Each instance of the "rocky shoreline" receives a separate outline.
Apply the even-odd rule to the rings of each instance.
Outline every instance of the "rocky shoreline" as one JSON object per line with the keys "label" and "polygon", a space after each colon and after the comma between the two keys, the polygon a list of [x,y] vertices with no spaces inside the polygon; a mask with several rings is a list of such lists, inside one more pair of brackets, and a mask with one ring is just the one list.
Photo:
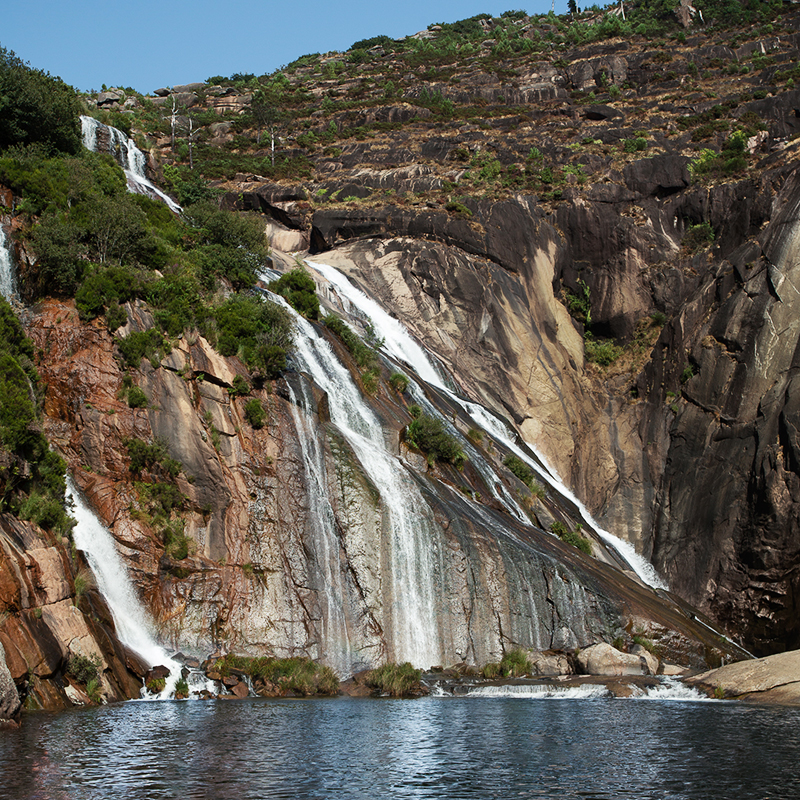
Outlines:
{"label": "rocky shoreline", "polygon": [[201,699],[288,698],[320,696],[360,698],[393,696],[407,698],[434,696],[466,697],[473,696],[493,697],[650,698],[694,700],[716,699],[780,705],[800,705],[800,651],[733,663],[702,673],[660,660],[639,644],[627,654],[606,643],[600,643],[578,652],[535,651],[530,653],[531,673],[487,678],[487,669],[462,663],[448,667],[434,667],[426,671],[418,670],[416,679],[410,680],[401,693],[394,695],[375,686],[371,670],[364,670],[339,683],[338,692],[298,691],[287,678],[271,681],[261,678],[251,679],[246,670],[230,668],[224,676],[217,666],[218,660],[210,659],[202,664],[190,658],[186,663],[216,684],[218,691],[204,690],[193,695]]}

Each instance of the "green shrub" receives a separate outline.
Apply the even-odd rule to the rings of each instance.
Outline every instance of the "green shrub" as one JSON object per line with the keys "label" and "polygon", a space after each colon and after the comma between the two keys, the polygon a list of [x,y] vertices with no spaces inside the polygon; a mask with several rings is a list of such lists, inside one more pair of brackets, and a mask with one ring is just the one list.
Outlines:
{"label": "green shrub", "polygon": [[0,95],[3,99],[3,111],[0,115],[0,150],[16,145],[40,144],[45,148],[70,153],[80,153],[81,141],[79,121],[80,103],[76,91],[59,78],[51,77],[47,72],[32,68],[19,59],[13,51],[0,46]]}
{"label": "green shrub", "polygon": [[329,667],[320,665],[306,658],[300,657],[281,659],[269,657],[249,657],[229,654],[213,663],[212,669],[223,676],[228,676],[233,668],[248,675],[255,681],[259,680],[269,682],[289,691],[306,696],[317,694],[324,695],[336,695],[339,690],[339,681],[335,674]]}
{"label": "green shrub", "polygon": [[260,400],[256,398],[251,398],[245,405],[244,413],[247,421],[254,429],[261,429],[265,424],[267,417],[266,413]]}
{"label": "green shrub", "polygon": [[189,697],[189,688],[187,680],[182,677],[176,682],[174,692],[175,699],[185,699]]}
{"label": "green shrub", "polygon": [[474,443],[479,444],[483,439],[483,431],[479,429],[475,428],[470,428],[467,433],[467,437]]}
{"label": "green shrub", "polygon": [[532,666],[529,660],[527,651],[520,649],[514,649],[504,654],[500,663],[500,671],[504,677],[521,677],[528,674],[532,671]]}
{"label": "green shrub", "polygon": [[363,369],[373,366],[377,360],[377,355],[374,349],[370,347],[359,337],[353,331],[341,318],[333,314],[329,314],[323,319],[324,325],[337,336],[354,358],[357,365]]}
{"label": "green shrub", "polygon": [[318,319],[320,307],[316,291],[316,286],[312,276],[304,269],[299,267],[286,273],[276,280],[268,284],[268,288],[275,293],[284,297],[291,306],[304,316],[310,319]]}
{"label": "green shrub", "polygon": [[409,380],[403,373],[395,372],[389,376],[389,384],[393,390],[399,393],[404,393],[408,386]]}
{"label": "green shrub", "polygon": [[165,354],[171,352],[171,346],[155,328],[143,332],[135,331],[130,333],[124,338],[117,337],[115,341],[120,351],[125,365],[131,368],[138,369],[143,358],[147,358],[153,367],[157,367]]}
{"label": "green shrub", "polygon": [[369,395],[373,395],[377,393],[380,383],[380,371],[376,368],[372,368],[365,370],[362,374],[362,384],[365,392]]}
{"label": "green shrub", "polygon": [[262,371],[267,378],[276,378],[286,366],[286,352],[292,345],[294,328],[290,312],[276,304],[251,295],[239,295],[233,296],[209,311],[213,326],[207,321],[205,327],[207,337],[213,342],[221,354],[227,356],[239,355],[251,370]]}
{"label": "green shrub", "polygon": [[571,531],[568,527],[559,521],[554,521],[551,526],[551,531],[559,537],[564,542],[577,548],[588,555],[592,555],[592,545],[590,540],[580,535],[580,525],[576,531]]}
{"label": "green shrub", "polygon": [[73,678],[79,683],[86,685],[90,681],[98,678],[101,661],[97,655],[86,656],[80,653],[71,655],[68,661],[66,670],[67,674]]}
{"label": "green shrub", "polygon": [[157,695],[164,691],[166,684],[166,679],[154,677],[148,680],[145,685],[147,690],[151,693]]}
{"label": "green shrub", "polygon": [[228,388],[228,393],[233,396],[245,396],[249,394],[251,390],[249,383],[240,375],[236,375],[233,380],[231,387]]}
{"label": "green shrub", "polygon": [[148,399],[144,391],[139,386],[132,386],[127,393],[127,401],[130,408],[146,408],[148,405]]}
{"label": "green shrub", "polygon": [[696,252],[713,243],[715,237],[713,227],[707,222],[691,225],[687,230],[683,237],[682,244],[685,249],[691,252]]}
{"label": "green shrub", "polygon": [[147,469],[161,474],[166,478],[175,479],[182,469],[182,464],[177,460],[170,457],[166,443],[163,439],[155,438],[151,444],[140,439],[131,438],[124,441],[127,449],[130,461],[130,470],[135,476]]}
{"label": "green shrub", "polygon": [[425,453],[431,465],[438,461],[451,463],[460,469],[466,460],[456,437],[447,432],[442,421],[438,418],[430,417],[422,413],[406,427],[405,436],[408,443]]}
{"label": "green shrub", "polygon": [[617,345],[611,340],[596,340],[591,333],[587,331],[584,337],[585,341],[585,354],[587,361],[603,366],[608,366],[615,362],[624,352],[623,348]]}
{"label": "green shrub", "polygon": [[648,139],[642,136],[638,136],[634,138],[626,139],[623,144],[623,148],[626,153],[631,153],[640,152],[646,150],[648,146]]}
{"label": "green shrub", "polygon": [[177,519],[166,524],[162,531],[165,547],[165,554],[172,559],[176,561],[180,561],[184,559],[189,555],[190,547],[190,540],[186,535],[184,531],[185,524],[183,520]]}
{"label": "green shrub", "polygon": [[534,482],[534,472],[519,458],[513,454],[508,454],[503,461],[504,466],[508,467],[511,472],[525,484],[530,488]]}
{"label": "green shrub", "polygon": [[387,694],[393,697],[403,697],[409,694],[415,683],[419,682],[421,675],[421,671],[412,667],[408,661],[402,664],[389,663],[368,672],[365,681],[367,685],[383,694]]}

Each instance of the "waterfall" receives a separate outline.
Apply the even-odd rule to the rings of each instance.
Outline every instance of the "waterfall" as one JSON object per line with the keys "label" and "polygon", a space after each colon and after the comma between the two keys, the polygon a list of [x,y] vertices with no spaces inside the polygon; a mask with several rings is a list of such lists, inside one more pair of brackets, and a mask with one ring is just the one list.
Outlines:
{"label": "waterfall", "polygon": [[[385,545],[388,557],[388,581],[383,590],[391,593],[384,611],[387,622],[384,629],[389,640],[389,659],[427,666],[440,663],[443,653],[434,588],[437,584],[434,573],[438,564],[437,543],[437,527],[417,485],[396,456],[388,451],[381,423],[363,397],[347,369],[338,359],[328,343],[318,335],[313,326],[290,308],[282,298],[273,297],[293,314],[298,330],[293,357],[299,369],[308,373],[322,390],[327,392],[331,420],[351,447],[364,471],[379,492],[390,533]],[[314,460],[306,456],[307,465]]]}
{"label": "waterfall", "polygon": [[108,126],[91,117],[82,115],[81,120],[83,143],[86,148],[94,152],[98,152],[98,131],[105,131],[108,138],[108,151],[118,164],[122,167],[127,179],[129,191],[162,200],[176,214],[182,211],[180,206],[146,178],[146,156],[136,145],[133,139],[114,127]]}
{"label": "waterfall", "polygon": [[0,227],[0,293],[8,300],[16,299],[17,295],[17,289],[11,250],[10,243],[7,242],[5,232],[1,224]]}
{"label": "waterfall", "polygon": [[655,589],[669,588],[645,558],[636,552],[633,546],[601,528],[580,500],[576,498],[533,444],[525,442],[525,448],[519,447],[505,422],[483,406],[463,399],[446,385],[446,378],[431,361],[425,349],[420,346],[401,323],[392,317],[375,301],[353,285],[347,278],[332,266],[316,261],[307,264],[329,281],[338,293],[370,320],[375,330],[384,341],[383,348],[393,358],[412,367],[420,378],[449,397],[480,426],[532,468],[540,478],[578,510],[587,526],[594,530],[603,541],[614,549],[644,583]]}
{"label": "waterfall", "polygon": [[324,453],[310,419],[302,413],[303,409],[312,407],[308,384],[302,382],[303,398],[301,404],[291,384],[287,384],[292,404],[292,412],[303,455],[309,504],[309,517],[314,527],[314,534],[310,546],[318,565],[318,574],[321,580],[321,608],[322,640],[326,643],[324,661],[339,675],[351,674],[353,665],[358,660],[349,640],[346,614],[342,605],[347,593],[342,576],[335,516],[328,497]]}
{"label": "waterfall", "polygon": [[68,492],[74,503],[73,514],[77,521],[73,534],[74,545],[83,552],[95,577],[98,588],[110,608],[120,641],[141,656],[150,666],[163,665],[169,667],[170,675],[160,697],[167,698],[173,693],[175,684],[181,675],[182,665],[168,656],[166,650],[156,642],[152,622],[140,602],[110,533],[102,524],[76,487],[72,479],[68,477]]}

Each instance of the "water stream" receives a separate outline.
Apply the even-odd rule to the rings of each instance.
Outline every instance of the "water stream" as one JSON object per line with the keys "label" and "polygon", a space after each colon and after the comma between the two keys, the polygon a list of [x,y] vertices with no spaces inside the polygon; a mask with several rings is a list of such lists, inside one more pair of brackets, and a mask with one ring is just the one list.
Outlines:
{"label": "water stream", "polygon": [[411,663],[429,665],[441,662],[442,650],[434,593],[436,583],[433,573],[437,555],[432,550],[436,538],[436,526],[416,484],[403,467],[397,457],[388,451],[381,423],[364,399],[346,367],[340,362],[328,343],[319,336],[312,325],[290,309],[295,318],[297,329],[294,358],[300,370],[307,372],[328,396],[331,420],[353,450],[362,468],[379,492],[391,535],[387,543],[389,568],[391,574],[387,634],[390,640],[389,660],[407,660]]}
{"label": "water stream", "polygon": [[77,521],[73,534],[75,546],[84,553],[98,586],[111,611],[120,641],[141,656],[150,666],[163,665],[169,668],[170,674],[160,697],[170,697],[181,674],[182,665],[170,657],[156,639],[152,621],[139,600],[126,568],[117,550],[113,537],[86,502],[72,480],[68,476],[68,492],[74,503],[73,514]]}
{"label": "water stream", "polygon": [[668,588],[650,563],[629,543],[602,529],[583,504],[569,489],[532,443],[526,442],[522,448],[516,442],[517,437],[503,420],[481,405],[464,399],[450,388],[449,381],[440,368],[432,362],[426,350],[420,346],[401,323],[392,317],[376,302],[352,284],[349,279],[332,266],[316,261],[307,261],[308,266],[318,272],[335,288],[336,292],[370,321],[378,335],[383,338],[383,347],[392,358],[411,367],[420,378],[446,395],[495,439],[531,467],[548,486],[577,509],[584,521],[605,543],[614,549],[644,583],[654,588],[663,589]]}
{"label": "water stream", "polygon": [[0,224],[0,293],[9,301],[17,297],[17,290],[15,274],[10,244],[7,240],[5,231]]}
{"label": "water stream", "polygon": [[109,140],[109,152],[123,169],[126,176],[129,190],[136,193],[162,200],[175,214],[183,211],[179,205],[150,181],[146,176],[146,156],[136,145],[134,141],[120,130],[106,125],[91,117],[82,115],[81,120],[84,147],[94,152],[98,152],[98,131],[106,130]]}

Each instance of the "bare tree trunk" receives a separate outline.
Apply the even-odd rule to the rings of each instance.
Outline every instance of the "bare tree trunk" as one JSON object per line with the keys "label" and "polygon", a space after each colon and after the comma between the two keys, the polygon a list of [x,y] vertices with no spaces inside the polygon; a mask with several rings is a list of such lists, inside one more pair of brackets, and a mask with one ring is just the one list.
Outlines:
{"label": "bare tree trunk", "polygon": [[190,166],[190,170],[193,170],[193,121],[190,115],[189,118],[189,148]]}
{"label": "bare tree trunk", "polygon": [[171,150],[174,154],[175,146],[175,130],[177,122],[177,111],[176,106],[175,99],[173,96],[172,101],[172,111],[170,121],[171,119]]}

